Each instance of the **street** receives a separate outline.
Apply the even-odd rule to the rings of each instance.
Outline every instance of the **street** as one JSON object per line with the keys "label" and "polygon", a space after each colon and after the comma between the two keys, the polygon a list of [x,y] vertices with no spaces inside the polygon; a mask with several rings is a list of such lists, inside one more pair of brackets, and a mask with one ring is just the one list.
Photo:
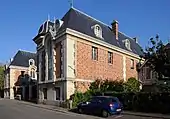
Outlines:
{"label": "street", "polygon": [[[36,107],[34,106],[29,105],[25,105],[24,103],[14,100],[8,100],[0,99],[0,119],[65,119],[69,118],[70,119],[102,119],[101,117],[85,115],[82,114],[82,115],[69,112],[68,113],[64,113],[50,110]],[[114,118],[123,119],[157,119],[155,118],[143,117],[128,115],[121,115],[119,116],[113,116],[108,118],[111,119],[116,119]]]}

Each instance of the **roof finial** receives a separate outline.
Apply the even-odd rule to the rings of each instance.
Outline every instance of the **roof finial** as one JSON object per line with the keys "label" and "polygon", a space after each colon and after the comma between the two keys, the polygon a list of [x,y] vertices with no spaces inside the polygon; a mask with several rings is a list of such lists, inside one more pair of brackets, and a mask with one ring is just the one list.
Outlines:
{"label": "roof finial", "polygon": [[54,15],[54,24],[56,19]]}
{"label": "roof finial", "polygon": [[48,13],[48,21],[50,21],[50,15]]}
{"label": "roof finial", "polygon": [[70,6],[70,8],[73,8],[73,0],[69,0]]}

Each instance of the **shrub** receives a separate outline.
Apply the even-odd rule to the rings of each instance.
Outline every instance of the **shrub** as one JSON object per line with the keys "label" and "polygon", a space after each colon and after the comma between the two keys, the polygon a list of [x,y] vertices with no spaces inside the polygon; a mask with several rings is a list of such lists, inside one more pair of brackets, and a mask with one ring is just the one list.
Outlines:
{"label": "shrub", "polygon": [[139,86],[140,88],[140,84],[138,80],[135,79],[137,78],[132,77],[131,78],[130,77],[126,83],[124,83],[124,91],[127,92],[139,92],[140,90]]}

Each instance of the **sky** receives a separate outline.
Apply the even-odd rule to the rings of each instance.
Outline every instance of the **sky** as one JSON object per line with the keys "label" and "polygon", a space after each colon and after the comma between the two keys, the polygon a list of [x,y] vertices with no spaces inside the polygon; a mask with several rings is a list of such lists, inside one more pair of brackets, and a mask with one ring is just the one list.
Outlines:
{"label": "sky", "polygon": [[[73,6],[77,9],[109,25],[110,25],[113,20],[117,20],[119,23],[119,31],[120,31],[131,37],[137,37],[141,46],[144,48],[147,46],[149,39],[157,34],[159,34],[161,40],[166,44],[170,39],[170,0],[73,0]],[[44,21],[48,19],[48,14],[51,20],[55,19],[53,18],[61,19],[64,15],[70,8],[69,0],[3,0],[0,4],[0,62],[6,63],[11,58],[12,58],[19,49],[34,52],[36,51],[36,45],[32,40],[37,34],[38,30],[40,26]]]}

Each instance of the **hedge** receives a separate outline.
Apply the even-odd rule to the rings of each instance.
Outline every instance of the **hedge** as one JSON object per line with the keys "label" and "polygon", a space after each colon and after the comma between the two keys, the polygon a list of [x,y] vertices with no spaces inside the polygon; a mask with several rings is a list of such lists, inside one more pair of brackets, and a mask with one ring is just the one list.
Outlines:
{"label": "hedge", "polygon": [[124,109],[124,110],[133,111],[145,112],[152,113],[170,113],[170,103],[169,105],[170,97],[170,93],[148,93],[144,92],[132,93],[123,93],[109,92],[105,93],[97,92],[93,92],[87,91],[87,92],[83,94],[84,93],[75,93],[74,97],[73,98],[73,105],[74,107],[79,103],[83,101],[87,101],[91,96],[102,95],[102,94],[108,96],[113,96],[118,97],[121,102],[122,102]]}

